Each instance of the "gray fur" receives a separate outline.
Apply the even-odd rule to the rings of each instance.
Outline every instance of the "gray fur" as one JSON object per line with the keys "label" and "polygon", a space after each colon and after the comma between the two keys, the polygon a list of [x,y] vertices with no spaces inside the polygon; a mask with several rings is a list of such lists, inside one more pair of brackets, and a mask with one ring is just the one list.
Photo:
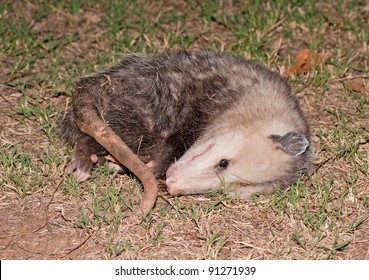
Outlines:
{"label": "gray fur", "polygon": [[[293,134],[283,138],[270,134],[271,143],[278,142],[281,147],[294,146],[285,150],[294,158],[286,163],[289,167],[277,177],[267,182],[261,181],[260,185],[278,184],[282,187],[292,184],[311,161],[310,135],[309,128],[296,99],[291,93],[290,85],[279,75],[258,64],[236,56],[206,51],[191,53],[180,51],[151,56],[147,55],[128,55],[118,65],[98,74],[83,78],[76,83],[71,109],[65,115],[59,126],[59,134],[74,147],[73,169],[89,174],[93,166],[89,156],[93,154],[103,157],[107,153],[95,140],[84,134],[76,127],[74,109],[92,102],[97,109],[101,117],[145,163],[154,161],[154,175],[158,178],[163,178],[170,164],[181,158],[181,156],[199,139],[215,137],[222,127],[234,127],[239,130],[257,120],[278,118],[283,115],[280,119],[292,127]],[[275,109],[273,104],[274,100],[283,104],[287,112]]]}

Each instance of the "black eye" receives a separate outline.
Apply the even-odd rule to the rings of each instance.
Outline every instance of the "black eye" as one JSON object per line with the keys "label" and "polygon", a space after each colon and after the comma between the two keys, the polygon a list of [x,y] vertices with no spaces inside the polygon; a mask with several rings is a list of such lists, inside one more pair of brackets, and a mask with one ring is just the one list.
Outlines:
{"label": "black eye", "polygon": [[223,160],[220,160],[217,166],[219,169],[226,169],[228,167],[229,163],[229,161],[225,159],[221,159]]}

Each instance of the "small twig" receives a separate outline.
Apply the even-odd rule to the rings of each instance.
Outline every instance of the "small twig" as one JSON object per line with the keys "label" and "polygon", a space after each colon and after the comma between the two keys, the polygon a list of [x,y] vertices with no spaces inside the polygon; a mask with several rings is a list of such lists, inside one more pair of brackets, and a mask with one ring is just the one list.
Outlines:
{"label": "small twig", "polygon": [[11,76],[13,76],[18,67],[23,60],[23,57],[21,57],[14,67],[11,73]]}
{"label": "small twig", "polygon": [[[308,181],[310,178],[312,176],[317,173],[320,168],[329,162],[340,158],[348,151],[353,147],[351,146],[341,152],[325,160],[317,166],[312,171],[307,173],[308,176],[307,177],[304,182]],[[364,145],[368,143],[369,143],[369,138],[358,142],[357,145],[360,146]]]}
{"label": "small twig", "polygon": [[0,96],[7,102],[12,105],[16,104],[14,103],[16,102],[13,102],[3,95],[4,94],[0,92]]}
{"label": "small twig", "polygon": [[60,181],[54,190],[49,202],[48,203],[46,207],[44,212],[46,215],[46,219],[45,223],[36,229],[31,231],[27,231],[19,232],[15,234],[10,235],[0,236],[0,239],[12,238],[21,236],[26,234],[33,233],[34,233],[44,228],[48,223],[49,216],[48,213],[49,207],[51,203],[52,202],[56,192],[64,180],[65,178],[65,176],[64,175],[61,181]]}
{"label": "small twig", "polygon": [[139,140],[139,143],[136,154],[138,156],[140,151],[143,139],[143,135],[142,135]]}
{"label": "small twig", "polygon": [[360,78],[369,79],[369,75],[366,75],[365,74],[361,75],[349,76],[335,79],[335,81],[340,81],[353,79]]}
{"label": "small twig", "polygon": [[170,205],[172,209],[176,209],[175,208],[172,202],[166,198],[166,197],[161,194],[158,194],[158,197],[162,198],[166,203]]}
{"label": "small twig", "polygon": [[94,231],[92,231],[86,238],[75,247],[73,248],[69,251],[54,259],[60,259],[64,258],[84,245],[91,237],[94,233]]}
{"label": "small twig", "polygon": [[334,160],[338,157],[336,156],[332,157],[331,157],[325,160],[317,166],[311,171],[307,171],[309,172],[305,174],[307,175],[305,181],[304,179],[304,183],[308,181],[311,177],[317,173],[320,168],[329,162]]}
{"label": "small twig", "polygon": [[61,180],[56,187],[53,192],[51,196],[50,200],[47,205],[46,208],[47,212],[49,210],[49,206],[50,206],[54,198],[56,193],[60,186],[64,181],[67,175],[65,174],[64,174]]}
{"label": "small twig", "polygon": [[49,222],[49,208],[52,202],[57,191],[62,183],[64,182],[66,175],[63,175],[62,179],[61,180],[57,185],[54,190],[48,203],[45,208],[44,212],[46,216],[46,219],[44,224],[36,229],[32,231],[34,233],[44,228]]}
{"label": "small twig", "polygon": [[20,249],[25,252],[33,254],[41,255],[42,257],[43,253],[39,252],[35,252],[35,251],[28,250],[19,245],[18,242],[13,243]]}
{"label": "small twig", "polygon": [[284,23],[284,22],[286,19],[287,18],[283,17],[282,18],[271,26],[263,35],[264,37],[268,37],[268,38],[272,37],[275,33],[276,31],[277,33],[277,27]]}

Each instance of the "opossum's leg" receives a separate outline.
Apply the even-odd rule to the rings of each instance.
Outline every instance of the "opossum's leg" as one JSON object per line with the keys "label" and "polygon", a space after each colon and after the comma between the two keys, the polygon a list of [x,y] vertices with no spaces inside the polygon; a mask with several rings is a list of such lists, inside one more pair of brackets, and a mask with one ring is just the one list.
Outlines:
{"label": "opossum's leg", "polygon": [[116,171],[121,174],[125,174],[126,173],[124,169],[123,169],[124,167],[119,161],[112,156],[110,155],[109,155],[104,158],[108,161],[108,164],[109,168]]}
{"label": "opossum's leg", "polygon": [[[115,158],[135,174],[141,181],[144,187],[143,199],[138,210],[134,214],[143,215],[147,214],[154,205],[156,201],[158,188],[157,183],[153,175],[144,163],[140,160],[111,128],[105,124],[99,116],[94,104],[89,98],[80,98],[78,106],[74,106],[74,113],[76,117],[76,123],[80,130],[84,133],[91,136],[93,138],[102,146]],[[80,97],[83,97],[83,93],[80,93]]]}
{"label": "opossum's leg", "polygon": [[[118,172],[122,174],[126,173],[125,172],[123,168],[122,164],[113,157],[110,155],[109,155],[104,158],[105,159],[108,161],[109,168]],[[156,165],[156,164],[154,160],[150,161],[151,162],[146,163],[146,165],[149,169],[152,173],[154,169]],[[154,175],[155,177],[155,174]]]}
{"label": "opossum's leg", "polygon": [[75,141],[73,153],[71,161],[67,165],[65,171],[71,174],[75,177],[78,182],[86,181],[91,175],[92,168],[95,163],[102,164],[104,160],[103,154],[107,154],[104,148],[99,145],[94,139],[86,135],[81,136]]}

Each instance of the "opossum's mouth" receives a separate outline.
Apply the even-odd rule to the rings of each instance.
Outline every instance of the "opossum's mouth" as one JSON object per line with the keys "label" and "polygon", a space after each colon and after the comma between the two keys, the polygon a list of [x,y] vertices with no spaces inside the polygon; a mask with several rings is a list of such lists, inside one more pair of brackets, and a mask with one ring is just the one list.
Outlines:
{"label": "opossum's mouth", "polygon": [[192,194],[203,193],[209,188],[198,187],[198,179],[204,181],[202,176],[198,177],[194,175],[194,170],[199,171],[197,167],[202,161],[201,159],[208,154],[215,146],[213,139],[206,139],[201,143],[193,146],[177,161],[172,164],[166,171],[166,186],[168,193],[172,195],[185,194]]}

